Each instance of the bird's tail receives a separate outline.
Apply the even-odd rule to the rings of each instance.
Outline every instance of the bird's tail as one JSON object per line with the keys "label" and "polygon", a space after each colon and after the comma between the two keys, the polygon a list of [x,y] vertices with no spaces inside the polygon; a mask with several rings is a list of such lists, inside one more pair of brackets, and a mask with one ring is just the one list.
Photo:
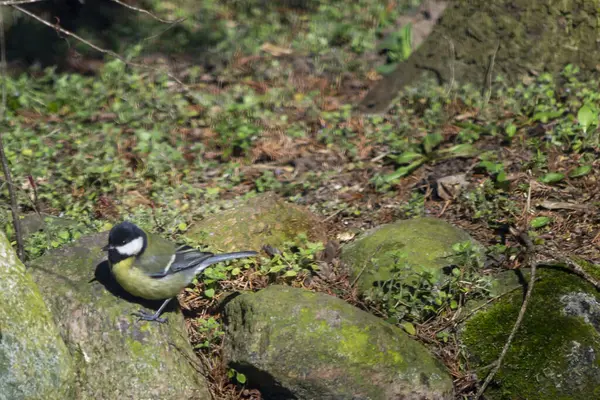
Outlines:
{"label": "bird's tail", "polygon": [[211,256],[205,259],[196,267],[195,272],[196,276],[198,274],[211,265],[221,262],[235,259],[251,257],[258,255],[258,253],[254,251],[244,251],[240,252],[235,252],[219,254]]}

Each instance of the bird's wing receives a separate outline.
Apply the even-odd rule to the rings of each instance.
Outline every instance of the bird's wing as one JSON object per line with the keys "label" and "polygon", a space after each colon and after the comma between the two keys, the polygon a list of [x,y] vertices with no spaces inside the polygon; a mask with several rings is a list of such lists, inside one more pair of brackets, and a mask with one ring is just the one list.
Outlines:
{"label": "bird's wing", "polygon": [[210,252],[203,252],[195,249],[188,246],[183,246],[178,248],[175,254],[175,257],[169,268],[164,272],[169,273],[174,273],[194,267],[199,264],[208,259],[212,257],[214,254]]}
{"label": "bird's wing", "polygon": [[182,246],[178,247],[172,242],[157,235],[152,234],[148,234],[148,248],[152,249],[150,252],[147,248],[136,260],[136,265],[141,269],[149,276],[160,278],[170,274],[191,268],[213,255],[212,253],[205,253],[188,246]]}

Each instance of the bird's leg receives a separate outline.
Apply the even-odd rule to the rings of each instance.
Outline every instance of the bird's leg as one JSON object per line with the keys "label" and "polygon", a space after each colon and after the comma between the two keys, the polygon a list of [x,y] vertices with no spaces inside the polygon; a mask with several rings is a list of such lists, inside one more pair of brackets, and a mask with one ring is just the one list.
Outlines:
{"label": "bird's leg", "polygon": [[164,323],[168,320],[165,318],[159,318],[163,310],[167,305],[173,298],[168,298],[170,299],[165,300],[158,310],[153,314],[144,310],[143,309],[133,313],[133,315],[139,316],[139,320],[151,321],[155,321],[160,323]]}

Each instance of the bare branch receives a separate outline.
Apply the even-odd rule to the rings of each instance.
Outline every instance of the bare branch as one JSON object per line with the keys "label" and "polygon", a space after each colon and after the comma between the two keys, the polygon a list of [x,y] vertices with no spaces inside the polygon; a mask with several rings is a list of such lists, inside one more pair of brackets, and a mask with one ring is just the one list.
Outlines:
{"label": "bare branch", "polygon": [[46,1],[47,0],[2,0],[4,1],[0,1],[0,6],[10,6],[15,5],[28,4],[37,2]]}
{"label": "bare branch", "polygon": [[519,313],[508,338],[493,369],[488,375],[475,396],[475,400],[480,399],[489,384],[502,366],[502,363],[522,322],[524,316],[531,296],[536,278],[537,263],[533,261],[535,257],[535,251],[534,246],[531,240],[525,232],[521,232],[511,229],[511,232],[516,238],[525,248],[525,266],[530,266],[531,268],[530,279],[528,285],[526,294],[520,309]]}
{"label": "bare branch", "polygon": [[166,20],[159,17],[147,10],[133,6],[130,5],[123,2],[119,0],[110,0],[124,7],[135,11],[141,13],[146,14],[159,21],[163,23],[172,24],[176,24],[181,22],[186,19],[185,18],[181,18],[173,21]]}
{"label": "bare branch", "polygon": [[[4,150],[4,146],[2,138],[2,132],[0,129],[0,159],[5,179],[8,184],[7,188],[9,193],[13,223],[17,245],[17,255],[22,262],[24,259],[24,248],[19,217],[18,205],[9,167],[7,158]],[[0,6],[0,64],[2,79],[2,102],[0,110],[0,122],[4,122],[6,111],[7,97],[6,90],[7,68],[4,30],[3,7]]]}
{"label": "bare branch", "polygon": [[[76,34],[63,28],[57,24],[53,24],[47,21],[35,14],[17,5],[13,5],[12,7],[25,14],[31,17],[45,25],[65,35],[73,38],[101,53],[109,55],[119,60],[128,65],[153,71],[157,71],[157,69],[150,66],[129,61],[120,55],[113,51],[106,49],[100,47],[79,36]],[[188,91],[189,91],[188,85],[186,85],[174,75],[166,70],[165,72],[168,76]]]}
{"label": "bare branch", "polygon": [[[538,262],[538,267],[553,267],[564,268],[570,271],[576,275],[586,280],[586,281],[594,286],[596,290],[600,291],[600,280],[596,279],[593,275],[586,271],[587,270],[577,262],[570,258],[566,256],[562,256],[558,257],[554,257],[551,259]],[[596,264],[595,267],[599,267]]]}

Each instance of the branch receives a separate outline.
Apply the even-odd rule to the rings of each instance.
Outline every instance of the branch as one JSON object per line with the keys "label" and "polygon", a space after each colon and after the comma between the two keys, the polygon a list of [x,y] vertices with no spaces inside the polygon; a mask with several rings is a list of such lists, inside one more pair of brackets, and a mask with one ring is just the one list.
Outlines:
{"label": "branch", "polygon": [[[12,7],[51,28],[65,35],[73,38],[101,53],[109,55],[119,60],[128,65],[154,71],[159,71],[155,68],[150,66],[129,61],[120,55],[113,51],[106,49],[100,47],[79,36],[76,34],[63,28],[57,24],[53,24],[47,21],[35,14],[17,5],[12,5]],[[174,75],[167,71],[164,73],[180,85],[187,91],[189,91],[188,85],[186,85]]]}
{"label": "branch", "polygon": [[504,359],[521,324],[527,308],[533,289],[536,277],[537,264],[533,262],[535,250],[532,241],[525,232],[519,232],[511,228],[511,232],[521,244],[525,246],[525,266],[530,265],[531,269],[530,278],[526,294],[522,304],[517,318],[499,357],[495,363],[495,367],[488,375],[475,396],[475,400],[480,399],[487,387],[501,367]]}
{"label": "branch", "polygon": [[[135,11],[141,13],[146,14],[159,21],[163,23],[172,24],[176,24],[181,22],[185,20],[187,18],[182,18],[172,21],[166,20],[159,17],[147,10],[133,6],[130,5],[123,2],[119,0],[110,0],[124,7]],[[39,0],[33,0],[36,1],[41,1]]]}
{"label": "branch", "polygon": [[3,0],[5,1],[0,1],[0,6],[10,6],[23,4],[27,4],[44,1],[46,0]]}
{"label": "branch", "polygon": [[[4,150],[4,146],[2,138],[2,132],[0,129],[0,159],[5,179],[7,183],[10,200],[13,223],[17,245],[17,255],[22,262],[24,259],[24,248],[19,217],[18,205],[9,167],[7,158]],[[4,122],[6,111],[6,101],[7,97],[6,90],[6,81],[7,77],[6,66],[6,55],[4,31],[3,9],[0,5],[0,65],[2,77],[2,102],[0,110],[0,122]]]}

